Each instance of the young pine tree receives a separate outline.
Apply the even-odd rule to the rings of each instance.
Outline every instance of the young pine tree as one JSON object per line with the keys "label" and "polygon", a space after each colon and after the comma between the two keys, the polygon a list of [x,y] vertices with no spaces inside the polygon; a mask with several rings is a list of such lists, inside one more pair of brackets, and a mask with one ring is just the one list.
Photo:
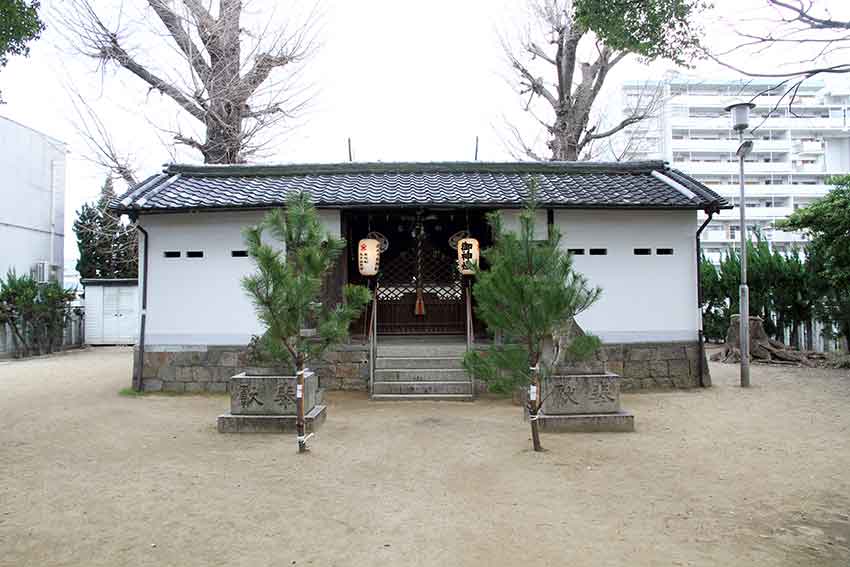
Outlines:
{"label": "young pine tree", "polygon": [[[320,303],[323,278],[334,265],[345,246],[345,241],[331,237],[322,229],[318,216],[307,194],[301,193],[290,198],[285,209],[277,209],[268,213],[260,225],[246,229],[244,234],[249,254],[255,261],[259,272],[243,278],[242,284],[254,303],[259,318],[267,330],[259,339],[260,352],[268,359],[299,370],[310,360],[319,359],[327,348],[346,339],[350,323],[358,316],[370,299],[370,292],[364,286],[346,285],[343,292],[344,301],[334,307]],[[262,241],[266,229],[283,247],[279,248]],[[308,328],[316,328],[315,337],[302,331]]]}
{"label": "young pine tree", "polygon": [[[487,351],[467,353],[463,365],[475,376],[490,383],[508,383],[535,386],[537,394],[528,404],[534,450],[542,451],[536,417],[542,404],[543,393],[541,382],[552,372],[554,363],[543,360],[545,344],[578,314],[592,305],[600,297],[601,289],[590,286],[585,278],[574,270],[571,257],[560,245],[562,235],[552,227],[545,241],[534,240],[534,223],[536,208],[533,197],[535,186],[533,181],[531,187],[532,199],[520,214],[518,233],[503,231],[498,212],[489,216],[495,235],[494,245],[482,253],[489,264],[488,270],[477,271],[473,292],[477,305],[476,313],[492,331],[502,331],[507,344],[491,346]],[[572,348],[576,355],[582,349]]]}
{"label": "young pine tree", "polygon": [[[321,302],[322,283],[325,275],[335,264],[345,245],[344,241],[330,237],[322,228],[317,214],[307,194],[301,193],[289,198],[285,209],[277,209],[268,213],[260,225],[246,229],[244,234],[249,254],[254,260],[258,269],[257,273],[243,278],[242,285],[253,301],[258,316],[266,331],[254,340],[255,352],[261,358],[295,370],[303,389],[303,372],[308,362],[319,359],[327,348],[342,341],[347,337],[349,325],[360,313],[371,297],[369,291],[363,286],[346,285],[343,292],[343,302],[334,306],[326,305]],[[299,451],[303,451],[303,412],[301,407],[298,421]],[[282,249],[263,241],[263,235],[266,230],[283,245]],[[303,331],[315,328],[315,333]]]}

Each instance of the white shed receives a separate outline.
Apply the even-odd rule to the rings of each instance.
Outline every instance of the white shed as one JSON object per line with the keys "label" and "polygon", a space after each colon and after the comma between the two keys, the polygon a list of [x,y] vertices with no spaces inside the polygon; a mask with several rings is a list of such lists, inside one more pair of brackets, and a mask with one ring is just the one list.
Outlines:
{"label": "white shed", "polygon": [[85,333],[86,343],[92,345],[121,344],[134,344],[137,337],[139,321],[138,304],[138,283],[136,279],[85,279],[81,280],[85,290]]}

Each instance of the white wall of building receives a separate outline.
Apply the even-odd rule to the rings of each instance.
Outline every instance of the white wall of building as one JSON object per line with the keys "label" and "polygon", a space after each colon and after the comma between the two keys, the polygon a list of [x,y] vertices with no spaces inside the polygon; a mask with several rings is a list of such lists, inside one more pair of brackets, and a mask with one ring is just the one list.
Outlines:
{"label": "white wall of building", "polygon": [[[576,269],[604,290],[600,301],[577,319],[584,329],[597,335],[605,342],[631,342],[693,340],[697,338],[696,279],[694,236],[697,227],[695,211],[671,211],[555,210],[554,221],[564,236],[563,247],[584,249],[585,253],[574,257]],[[146,342],[151,345],[217,345],[245,344],[261,330],[250,301],[241,288],[240,279],[255,270],[251,258],[232,257],[231,250],[245,250],[241,230],[261,220],[262,212],[221,212],[215,213],[148,215],[141,217],[142,226],[150,233],[148,298]],[[321,210],[321,219],[328,232],[339,237],[339,211]],[[535,223],[535,234],[544,239],[547,229],[546,212],[542,210]],[[503,211],[506,229],[516,226],[516,211]],[[635,256],[634,248],[651,248],[651,256]],[[186,258],[187,251],[203,251],[204,258]],[[672,248],[673,255],[657,255],[657,248]],[[165,258],[166,251],[181,251],[181,258]],[[606,249],[606,255],[590,255],[590,248]]]}
{"label": "white wall of building", "polygon": [[[0,169],[3,179],[0,189],[0,273],[5,276],[9,269],[13,269],[19,274],[29,274],[35,262],[51,260],[61,278],[63,259],[65,192],[65,145],[57,140],[0,116]],[[51,227],[55,233],[51,244]]]}
{"label": "white wall of building", "polygon": [[[242,234],[243,228],[259,223],[264,213],[259,211],[147,215],[139,218],[150,238],[148,277],[148,300],[146,324],[146,343],[152,345],[246,345],[252,336],[262,331],[250,301],[241,287],[241,278],[256,270],[250,257],[232,257],[232,250],[246,250]],[[340,237],[340,211],[320,210],[319,214],[324,226],[332,236]],[[203,258],[187,258],[188,251],[203,251]],[[167,251],[181,251],[180,258],[165,258]]]}
{"label": "white wall of building", "polygon": [[[699,317],[697,307],[695,234],[697,229],[697,212],[690,211],[554,210],[554,222],[561,233],[563,248],[584,250],[584,255],[574,255],[574,267],[587,277],[592,285],[601,287],[603,291],[600,300],[577,319],[582,328],[598,336],[606,343],[697,340]],[[545,239],[547,234],[547,215],[545,210],[540,210],[535,220],[535,238]],[[518,228],[518,210],[502,210],[503,228],[512,231]],[[635,248],[650,248],[651,255],[634,255]],[[673,255],[657,255],[658,248],[673,249]],[[605,250],[606,255],[590,255],[590,248]]]}
{"label": "white wall of building", "polygon": [[[599,301],[576,319],[584,330],[597,335],[605,342],[630,342],[696,340],[698,328],[695,237],[697,219],[695,211],[587,211],[555,210],[555,222],[562,234],[564,248],[585,250],[583,255],[574,255],[574,267],[589,279],[591,284],[602,288],[602,295]],[[635,248],[650,248],[651,255],[634,255]],[[657,255],[658,248],[673,248],[673,255]],[[605,255],[590,255],[590,248],[607,250]]]}

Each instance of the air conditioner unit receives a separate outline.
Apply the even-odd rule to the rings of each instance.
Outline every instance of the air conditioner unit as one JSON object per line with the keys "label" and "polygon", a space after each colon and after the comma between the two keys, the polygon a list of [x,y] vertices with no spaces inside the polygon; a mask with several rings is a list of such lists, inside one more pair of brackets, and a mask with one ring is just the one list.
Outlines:
{"label": "air conditioner unit", "polygon": [[46,283],[50,281],[51,269],[50,263],[47,261],[40,261],[35,263],[32,269],[32,277],[39,283]]}

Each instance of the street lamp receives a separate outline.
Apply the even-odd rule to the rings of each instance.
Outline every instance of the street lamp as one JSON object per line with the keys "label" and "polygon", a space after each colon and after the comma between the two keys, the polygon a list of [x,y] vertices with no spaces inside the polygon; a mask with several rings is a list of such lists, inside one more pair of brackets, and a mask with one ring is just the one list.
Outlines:
{"label": "street lamp", "polygon": [[740,145],[736,153],[739,160],[740,199],[739,203],[740,221],[740,249],[741,281],[739,291],[740,345],[740,383],[742,387],[750,387],[749,348],[749,298],[747,280],[747,236],[745,207],[744,160],[751,153],[753,146],[752,140],[744,141],[743,135],[748,126],[750,110],[756,106],[752,103],[737,103],[729,106],[724,109],[731,113],[732,129],[738,132]]}

